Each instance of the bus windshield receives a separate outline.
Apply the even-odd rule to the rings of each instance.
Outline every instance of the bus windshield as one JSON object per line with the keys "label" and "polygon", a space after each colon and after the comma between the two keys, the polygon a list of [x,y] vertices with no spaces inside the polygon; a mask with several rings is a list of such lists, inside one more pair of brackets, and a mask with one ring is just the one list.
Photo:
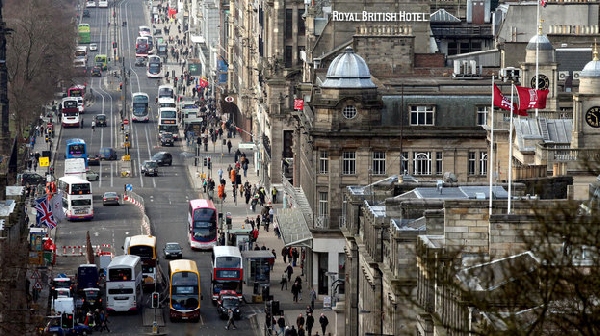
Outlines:
{"label": "bus windshield", "polygon": [[172,110],[162,110],[160,116],[161,119],[175,119],[176,117],[176,111]]}

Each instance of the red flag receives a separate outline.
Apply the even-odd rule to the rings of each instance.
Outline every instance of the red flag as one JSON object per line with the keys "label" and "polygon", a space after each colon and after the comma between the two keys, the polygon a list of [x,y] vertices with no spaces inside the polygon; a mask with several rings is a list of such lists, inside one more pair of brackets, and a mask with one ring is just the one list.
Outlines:
{"label": "red flag", "polygon": [[[503,95],[499,88],[498,88],[496,84],[494,84],[494,91],[493,102],[494,106],[498,107],[501,109],[509,111],[511,110],[511,103],[509,99]],[[527,114],[526,110],[521,110],[514,102],[512,105],[513,114],[514,113],[521,116],[527,116]]]}
{"label": "red flag", "polygon": [[545,8],[547,5],[547,0],[540,0],[540,2],[539,2],[541,6]]}
{"label": "red flag", "polygon": [[301,99],[294,99],[294,110],[303,110],[304,105],[304,101]]}
{"label": "red flag", "polygon": [[542,109],[546,108],[547,97],[549,90],[538,90],[531,88],[516,86],[519,99],[519,109],[522,110],[537,108]]}

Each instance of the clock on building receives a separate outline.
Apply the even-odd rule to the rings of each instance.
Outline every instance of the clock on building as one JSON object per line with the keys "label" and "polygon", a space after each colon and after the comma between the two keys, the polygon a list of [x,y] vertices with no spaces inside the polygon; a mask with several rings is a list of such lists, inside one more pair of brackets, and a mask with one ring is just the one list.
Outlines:
{"label": "clock on building", "polygon": [[545,90],[549,88],[549,79],[546,75],[541,74],[537,76],[534,76],[531,80],[531,86],[532,88],[536,88],[536,82],[537,84],[537,88],[540,90]]}
{"label": "clock on building", "polygon": [[596,128],[600,128],[600,106],[594,106],[587,110],[587,111],[585,115],[585,119],[587,123],[590,127]]}

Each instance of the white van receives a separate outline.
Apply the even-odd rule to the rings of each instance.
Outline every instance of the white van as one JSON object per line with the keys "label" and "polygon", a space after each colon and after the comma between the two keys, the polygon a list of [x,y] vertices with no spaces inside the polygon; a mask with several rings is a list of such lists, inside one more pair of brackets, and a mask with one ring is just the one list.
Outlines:
{"label": "white van", "polygon": [[87,46],[77,46],[75,53],[75,59],[84,59],[87,63],[88,57],[88,50]]}

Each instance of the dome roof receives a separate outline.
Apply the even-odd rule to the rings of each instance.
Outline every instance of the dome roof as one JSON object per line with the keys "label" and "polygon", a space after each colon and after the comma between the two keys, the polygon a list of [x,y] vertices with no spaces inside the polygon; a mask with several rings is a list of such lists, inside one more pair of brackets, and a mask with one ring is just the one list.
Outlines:
{"label": "dome roof", "polygon": [[580,74],[580,77],[600,77],[600,62],[598,56],[598,51],[594,48],[592,61],[588,62],[583,69]]}
{"label": "dome roof", "polygon": [[366,63],[362,57],[354,53],[353,49],[351,47],[347,47],[344,52],[337,56],[332,62],[328,69],[326,79],[320,87],[327,88],[376,88],[376,85],[372,82],[370,72]]}
{"label": "dome roof", "polygon": [[546,35],[537,34],[531,38],[526,47],[526,51],[527,50],[535,51],[537,49],[536,44],[539,44],[539,50],[542,51],[553,51],[554,49],[551,43],[547,37]]}

